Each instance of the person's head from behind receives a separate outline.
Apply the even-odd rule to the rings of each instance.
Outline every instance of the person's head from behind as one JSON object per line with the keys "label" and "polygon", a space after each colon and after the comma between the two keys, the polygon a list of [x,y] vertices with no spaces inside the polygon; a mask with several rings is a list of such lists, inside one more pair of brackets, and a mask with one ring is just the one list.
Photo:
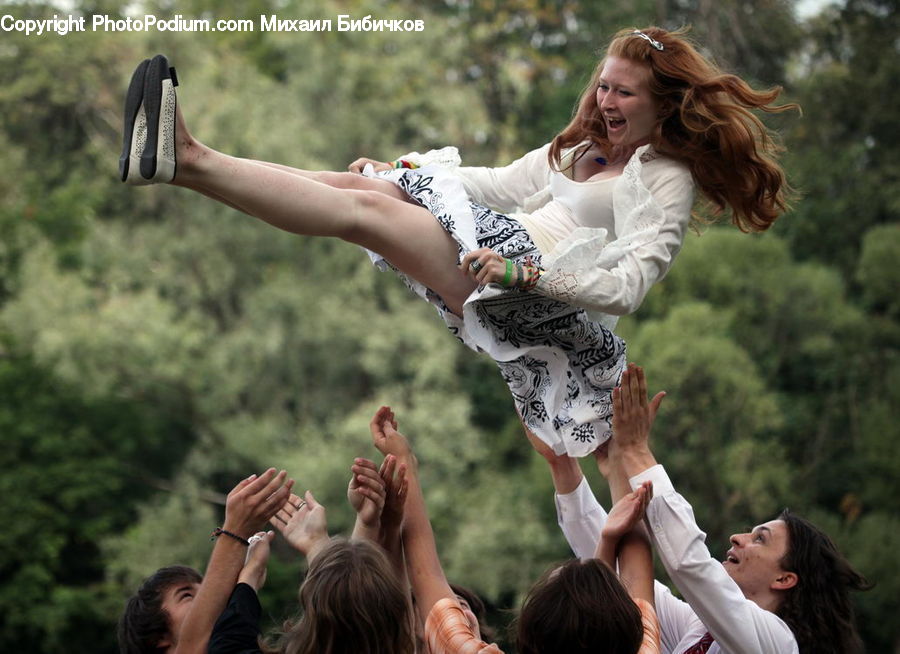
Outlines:
{"label": "person's head from behind", "polygon": [[286,654],[412,654],[414,645],[406,593],[387,557],[379,547],[366,540],[352,541],[334,539],[317,554],[311,563],[306,578],[299,591],[301,617],[286,626],[278,648]]}
{"label": "person's head from behind", "polygon": [[640,612],[613,571],[596,559],[581,561],[574,559],[545,573],[528,593],[515,624],[515,640],[520,654],[549,654],[555,652],[565,652],[569,654],[591,653],[602,651],[611,654],[636,654],[642,642],[643,630]]}
{"label": "person's head from behind", "polygon": [[118,637],[121,653],[126,654],[154,654],[167,652],[177,644],[182,624],[203,578],[196,570],[183,566],[171,566],[159,569],[150,577],[146,579],[137,591],[127,602],[118,626]]}
{"label": "person's head from behind", "polygon": [[867,590],[873,586],[850,565],[827,534],[807,520],[784,510],[779,517],[787,533],[787,548],[780,565],[797,576],[797,582],[785,594],[776,612],[791,628],[798,642],[801,651],[850,654],[865,651],[857,633],[850,591]]}

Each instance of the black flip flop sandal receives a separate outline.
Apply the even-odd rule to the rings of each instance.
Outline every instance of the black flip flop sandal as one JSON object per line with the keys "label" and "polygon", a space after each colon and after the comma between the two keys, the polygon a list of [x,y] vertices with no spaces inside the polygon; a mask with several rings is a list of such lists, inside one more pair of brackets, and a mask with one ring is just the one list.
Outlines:
{"label": "black flip flop sandal", "polygon": [[140,174],[149,183],[163,183],[171,181],[175,174],[175,119],[176,99],[175,88],[178,84],[175,69],[170,67],[165,56],[157,54],[150,62],[146,73],[143,93],[147,125],[147,137],[140,160]]}

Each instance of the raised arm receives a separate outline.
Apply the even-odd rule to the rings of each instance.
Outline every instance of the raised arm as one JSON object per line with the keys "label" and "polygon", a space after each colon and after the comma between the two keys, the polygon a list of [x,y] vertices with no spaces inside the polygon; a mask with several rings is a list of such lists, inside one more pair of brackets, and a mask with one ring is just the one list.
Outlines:
{"label": "raised arm", "polygon": [[294,481],[286,478],[285,470],[277,473],[272,467],[260,476],[253,475],[238,483],[227,497],[223,532],[216,540],[203,581],[183,623],[175,654],[204,654],[213,626],[226,605],[245,563],[249,538],[287,502]]}
{"label": "raised arm", "polygon": [[407,463],[398,463],[396,455],[387,455],[383,461],[380,471],[386,490],[385,504],[382,511],[381,530],[379,537],[379,542],[388,554],[405,588],[409,586],[402,543],[402,530],[406,499],[408,494],[409,486],[407,478]]}
{"label": "raised arm", "polygon": [[396,430],[393,414],[388,407],[380,407],[370,424],[374,444],[383,454],[395,456],[398,462],[406,465],[407,491],[402,537],[408,573],[418,609],[423,618],[428,615],[435,603],[444,598],[453,598],[454,594],[448,584],[438,556],[434,536],[427,512],[418,475],[418,464],[406,438]]}
{"label": "raised arm", "polygon": [[596,556],[615,571],[617,562],[619,577],[633,598],[639,598],[653,604],[654,594],[653,563],[649,540],[641,522],[652,493],[652,484],[647,482],[622,498],[614,505],[603,528],[597,550]]}

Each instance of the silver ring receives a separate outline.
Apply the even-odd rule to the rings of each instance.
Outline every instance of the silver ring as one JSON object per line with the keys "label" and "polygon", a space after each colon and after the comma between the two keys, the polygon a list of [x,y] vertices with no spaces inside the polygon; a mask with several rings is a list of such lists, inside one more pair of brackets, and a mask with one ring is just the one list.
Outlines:
{"label": "silver ring", "polygon": [[262,540],[263,536],[259,534],[255,534],[248,539],[248,543],[251,544],[255,543],[261,540]]}
{"label": "silver ring", "polygon": [[478,272],[483,266],[480,262],[480,261],[476,260],[476,261],[471,262],[470,267],[474,272]]}
{"label": "silver ring", "polygon": [[307,504],[306,500],[300,500],[300,502],[295,506],[296,510],[300,510],[302,507],[307,505]]}

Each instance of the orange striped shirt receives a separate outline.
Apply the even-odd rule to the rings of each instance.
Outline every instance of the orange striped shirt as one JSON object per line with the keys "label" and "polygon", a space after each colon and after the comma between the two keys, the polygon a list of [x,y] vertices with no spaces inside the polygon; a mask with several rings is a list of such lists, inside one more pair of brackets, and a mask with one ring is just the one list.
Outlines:
{"label": "orange striped shirt", "polygon": [[[475,636],[456,598],[443,598],[434,605],[427,618],[424,631],[430,654],[504,654],[495,644],[488,644]],[[636,654],[660,654],[661,650],[658,621],[653,607],[644,600],[636,599],[635,601],[641,613],[644,634],[643,643]]]}

